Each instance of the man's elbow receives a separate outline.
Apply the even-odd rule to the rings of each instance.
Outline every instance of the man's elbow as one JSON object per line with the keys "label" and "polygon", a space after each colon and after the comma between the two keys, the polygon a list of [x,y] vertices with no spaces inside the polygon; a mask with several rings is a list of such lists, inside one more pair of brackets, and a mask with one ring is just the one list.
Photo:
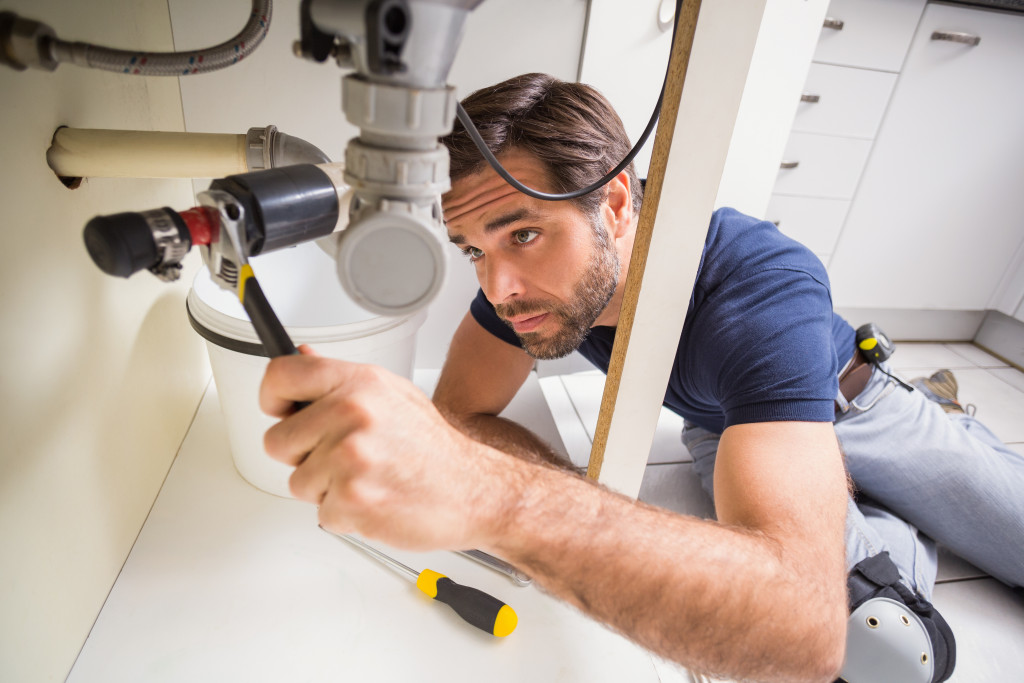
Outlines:
{"label": "man's elbow", "polygon": [[823,616],[812,628],[812,636],[804,642],[816,644],[805,660],[808,666],[806,680],[834,682],[843,666],[845,659],[847,616],[845,601],[840,609],[830,609],[831,615]]}

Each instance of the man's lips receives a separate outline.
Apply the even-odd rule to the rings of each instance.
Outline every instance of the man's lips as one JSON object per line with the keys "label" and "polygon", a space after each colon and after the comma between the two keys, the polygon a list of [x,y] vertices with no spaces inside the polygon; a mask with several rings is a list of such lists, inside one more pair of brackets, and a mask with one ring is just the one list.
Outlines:
{"label": "man's lips", "polygon": [[549,315],[549,313],[541,313],[539,314],[529,314],[505,319],[512,325],[515,332],[519,334],[523,334],[531,332],[537,329]]}

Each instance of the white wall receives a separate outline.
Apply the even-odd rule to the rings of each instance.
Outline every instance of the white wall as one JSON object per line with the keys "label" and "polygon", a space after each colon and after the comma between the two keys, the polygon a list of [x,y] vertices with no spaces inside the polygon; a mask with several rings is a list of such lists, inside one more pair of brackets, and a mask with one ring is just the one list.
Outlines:
{"label": "white wall", "polygon": [[[59,183],[45,164],[44,154],[56,126],[233,133],[272,123],[340,158],[345,142],[354,132],[341,115],[339,85],[342,73],[334,64],[317,65],[293,58],[290,45],[298,35],[298,0],[276,2],[272,27],[265,44],[248,59],[226,71],[182,79],[139,79],[63,65],[55,73],[0,71],[0,120],[6,133],[0,145],[0,198],[4,211],[4,249],[0,251],[0,314],[3,349],[0,477],[0,681],[61,681],[69,670],[157,494],[210,376],[204,347],[185,321],[184,296],[200,260],[191,253],[181,282],[168,286],[143,272],[126,281],[105,276],[90,262],[80,238],[83,225],[94,215],[165,206],[185,209],[194,203],[190,181],[91,179],[72,192]],[[525,71],[545,71],[566,79],[576,78],[586,7],[586,0],[488,0],[472,15],[450,79],[461,94]],[[63,39],[150,50],[185,49],[224,41],[241,27],[249,14],[249,0],[91,0],[85,4],[54,0],[8,0],[2,8],[50,24]],[[472,268],[453,251],[446,285],[420,335],[417,363],[419,367],[440,367],[451,335],[477,288]]]}
{"label": "white wall", "polygon": [[[83,224],[97,214],[170,205],[186,207],[191,200],[189,181],[89,180],[73,192],[62,186],[46,165],[44,155],[56,126],[182,130],[182,118],[177,79],[136,79],[63,65],[55,72],[0,70],[0,122],[5,133],[0,144],[0,204],[3,208],[3,247],[0,251],[0,350],[0,431],[3,435],[0,473],[0,681],[63,681],[147,514],[209,379],[205,351],[184,318],[185,285],[166,286],[145,273],[126,281],[103,275],[91,262],[82,243]],[[4,1],[2,8],[49,23],[61,37],[165,50],[172,48],[166,0],[107,0],[76,3],[53,0]]]}

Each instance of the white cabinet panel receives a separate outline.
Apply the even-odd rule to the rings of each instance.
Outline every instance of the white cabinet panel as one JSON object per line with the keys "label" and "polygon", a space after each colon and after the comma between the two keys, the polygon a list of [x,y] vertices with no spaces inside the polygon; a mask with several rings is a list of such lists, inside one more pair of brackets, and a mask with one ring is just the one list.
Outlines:
{"label": "white cabinet panel", "polygon": [[816,98],[814,102],[800,101],[793,125],[792,131],[872,139],[876,134],[897,78],[897,74],[812,63],[804,89],[804,96]]}
{"label": "white cabinet panel", "polygon": [[[762,216],[771,193],[776,168],[786,140],[828,0],[767,0],[722,179],[716,206],[730,206],[752,215]],[[664,79],[671,45],[671,30],[659,30],[657,18],[663,0],[589,0],[586,36],[579,80],[598,88],[610,101],[623,121],[631,140],[636,141],[651,117]],[[647,175],[653,142],[653,136],[633,161],[641,178]],[[737,12],[750,12],[749,3],[740,3]]]}
{"label": "white cabinet panel", "polygon": [[813,61],[895,72],[900,70],[925,5],[925,0],[832,0],[828,9],[828,17],[843,22],[842,29],[823,28]]}
{"label": "white cabinet panel", "polygon": [[851,138],[843,138],[802,133],[792,133],[785,149],[784,163],[797,163],[794,168],[781,168],[774,189],[775,194],[810,196],[837,199],[848,199],[852,197],[871,147],[871,141]]}
{"label": "white cabinet panel", "polygon": [[766,215],[766,219],[777,223],[780,231],[805,245],[818,255],[827,255],[833,251],[850,204],[850,200],[772,195]]}
{"label": "white cabinet panel", "polygon": [[[1024,125],[1024,96],[1020,68],[1024,61],[1024,15],[929,4],[895,90],[831,264],[831,275],[837,306],[983,310],[1004,278],[1024,235]],[[976,46],[930,39],[935,30],[968,32],[981,37]],[[864,264],[871,264],[871,278],[864,278]]]}

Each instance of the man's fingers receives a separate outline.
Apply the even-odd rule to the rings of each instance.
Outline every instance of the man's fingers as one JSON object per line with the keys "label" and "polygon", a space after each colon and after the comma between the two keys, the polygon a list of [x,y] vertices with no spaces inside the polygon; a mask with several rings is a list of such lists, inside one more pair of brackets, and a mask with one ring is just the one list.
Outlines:
{"label": "man's fingers", "polygon": [[297,349],[301,354],[310,356],[321,357],[312,347],[307,344],[302,344],[297,347]]}
{"label": "man's fingers", "polygon": [[295,498],[319,505],[323,502],[331,483],[332,471],[325,461],[324,449],[320,447],[308,453],[304,461],[292,474],[289,480],[289,489]]}
{"label": "man's fingers", "polygon": [[261,410],[272,417],[284,417],[292,413],[296,402],[311,402],[317,400],[347,380],[354,368],[359,367],[354,364],[331,360],[315,355],[307,345],[300,348],[301,354],[274,358],[270,361],[260,387],[259,400]]}
{"label": "man's fingers", "polygon": [[324,421],[322,406],[314,403],[303,410],[292,415],[272,426],[264,435],[264,449],[271,458],[291,466],[297,466],[318,446],[324,432],[321,425]]}

